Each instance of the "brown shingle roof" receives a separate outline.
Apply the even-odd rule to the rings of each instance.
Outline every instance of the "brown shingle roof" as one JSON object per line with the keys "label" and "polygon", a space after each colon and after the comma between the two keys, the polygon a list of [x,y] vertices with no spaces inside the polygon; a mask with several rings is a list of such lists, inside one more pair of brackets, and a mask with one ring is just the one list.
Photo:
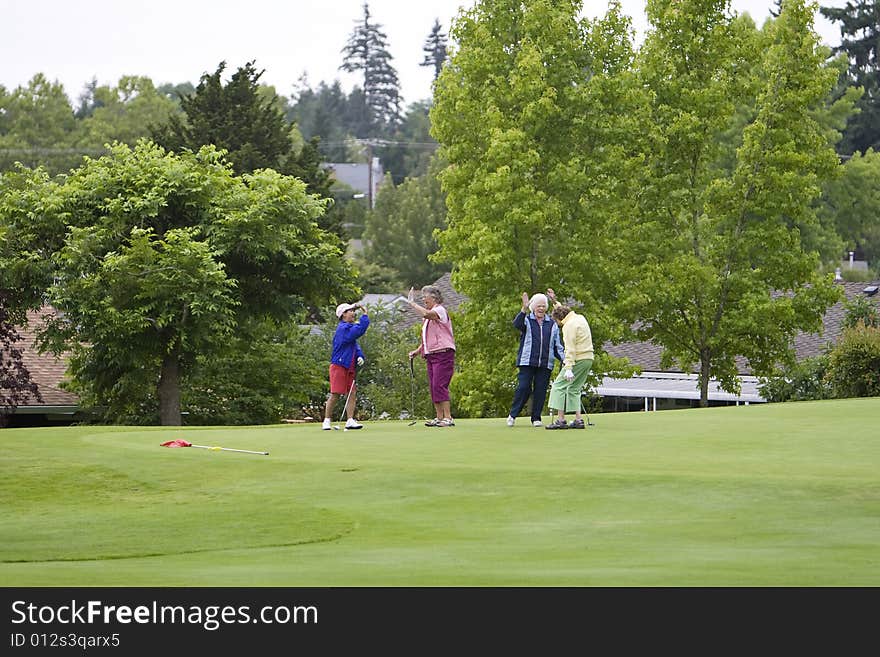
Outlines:
{"label": "brown shingle roof", "polygon": [[[841,326],[846,314],[845,303],[863,295],[876,305],[880,312],[880,294],[869,296],[864,295],[863,290],[868,287],[877,285],[877,282],[839,282],[844,291],[845,301],[836,302],[824,315],[822,323],[822,334],[800,332],[795,336],[794,345],[796,356],[799,361],[822,354],[827,345],[835,345],[841,333]],[[661,347],[648,342],[627,342],[616,345],[606,344],[605,348],[608,353],[617,357],[628,357],[632,363],[641,366],[644,371],[679,371],[674,369],[661,369],[660,364]],[[752,373],[747,361],[741,358],[737,358],[738,369],[740,374],[748,375]]]}
{"label": "brown shingle roof", "polygon": [[[431,284],[439,288],[443,297],[443,306],[450,312],[455,312],[466,299],[466,297],[457,292],[451,285],[451,275],[448,272]],[[401,318],[398,324],[399,327],[404,329],[422,323],[422,317],[407,305],[401,307]],[[415,301],[420,305],[424,305],[424,297],[420,290],[415,290]]]}
{"label": "brown shingle roof", "polygon": [[19,406],[78,406],[79,401],[77,396],[60,388],[61,381],[65,379],[67,360],[63,355],[57,359],[50,354],[38,354],[36,347],[36,333],[43,323],[43,316],[53,312],[53,308],[47,306],[39,311],[29,311],[27,315],[27,327],[17,327],[18,332],[22,339],[15,344],[22,352],[23,356],[22,361],[30,373],[32,381],[36,383],[43,398],[42,404],[31,396]]}

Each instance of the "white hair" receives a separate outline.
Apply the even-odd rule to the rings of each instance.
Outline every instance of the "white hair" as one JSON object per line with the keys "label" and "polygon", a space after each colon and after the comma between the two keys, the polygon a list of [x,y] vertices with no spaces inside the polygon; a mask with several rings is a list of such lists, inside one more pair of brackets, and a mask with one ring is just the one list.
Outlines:
{"label": "white hair", "polygon": [[548,299],[546,295],[541,293],[537,293],[531,297],[528,306],[529,310],[533,312],[537,305],[544,305],[546,309],[549,305]]}

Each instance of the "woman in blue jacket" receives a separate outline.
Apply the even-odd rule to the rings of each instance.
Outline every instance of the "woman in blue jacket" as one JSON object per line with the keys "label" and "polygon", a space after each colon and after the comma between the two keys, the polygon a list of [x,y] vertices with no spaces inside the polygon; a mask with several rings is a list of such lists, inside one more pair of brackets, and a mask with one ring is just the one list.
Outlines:
{"label": "woman in blue jacket", "polygon": [[520,331],[520,339],[516,363],[519,369],[517,384],[513,402],[507,421],[508,426],[513,427],[517,417],[531,395],[532,400],[531,415],[531,422],[534,427],[542,427],[541,416],[545,401],[551,373],[554,367],[556,358],[564,360],[564,349],[557,324],[546,314],[549,302],[547,295],[539,293],[530,297],[524,292],[522,296],[522,308],[513,321],[513,326]]}
{"label": "woman in blue jacket", "polygon": [[[364,364],[364,355],[357,341],[367,330],[370,320],[363,305],[342,303],[337,306],[336,315],[339,320],[333,339],[332,350],[329,368],[330,394],[326,403],[322,430],[332,429],[332,413],[337,400],[342,396],[346,396],[347,429],[361,429],[362,425],[355,420],[356,392],[357,388],[355,380],[356,368]],[[360,318],[356,319],[356,309],[364,311]]]}

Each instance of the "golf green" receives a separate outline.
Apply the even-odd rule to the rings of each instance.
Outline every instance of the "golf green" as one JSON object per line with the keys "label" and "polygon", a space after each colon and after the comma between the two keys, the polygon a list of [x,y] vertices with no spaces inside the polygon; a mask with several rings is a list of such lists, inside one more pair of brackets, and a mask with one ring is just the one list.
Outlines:
{"label": "golf green", "polygon": [[[0,430],[0,581],[11,586],[880,586],[880,398],[669,411],[591,415],[594,425],[585,430],[553,431],[532,428],[524,421],[510,429],[502,419],[457,419],[455,428],[430,428],[398,421],[366,422],[363,431],[323,431],[316,424],[251,427],[78,427]],[[268,456],[194,448],[164,448],[160,443],[179,438],[201,445],[270,452]]]}

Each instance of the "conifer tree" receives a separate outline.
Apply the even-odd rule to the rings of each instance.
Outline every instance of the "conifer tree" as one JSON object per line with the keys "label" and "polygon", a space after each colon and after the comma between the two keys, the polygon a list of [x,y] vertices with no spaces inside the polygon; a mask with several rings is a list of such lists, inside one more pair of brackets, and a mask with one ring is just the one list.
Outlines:
{"label": "conifer tree", "polygon": [[847,75],[849,85],[863,87],[864,94],[857,104],[859,112],[850,119],[839,147],[842,153],[851,154],[857,151],[865,153],[869,147],[880,151],[880,2],[876,0],[849,0],[843,8],[829,7],[819,7],[823,16],[840,24],[841,45],[833,49],[835,53],[844,53],[848,56],[850,64]]}
{"label": "conifer tree", "polygon": [[196,151],[202,146],[212,144],[227,151],[227,156],[237,174],[249,173],[262,168],[277,168],[291,151],[292,142],[283,112],[273,97],[266,98],[260,91],[259,80],[264,71],[258,71],[253,60],[237,70],[226,85],[221,78],[227,62],[221,62],[214,74],[203,74],[194,94],[181,99],[181,106],[186,117],[172,116],[168,124],[153,130],[153,140],[170,151],[185,148]]}
{"label": "conifer tree", "polygon": [[[355,27],[342,51],[343,63],[339,69],[349,72],[361,71],[363,75],[363,91],[366,99],[365,110],[368,114],[369,125],[380,134],[390,134],[401,121],[401,98],[397,73],[391,62],[393,58],[387,49],[387,36],[381,29],[381,24],[372,22],[367,1],[363,3],[363,18],[355,22]],[[378,136],[374,135],[355,135],[359,137]]]}
{"label": "conifer tree", "polygon": [[436,80],[447,58],[447,34],[441,32],[441,26],[439,19],[435,19],[431,32],[428,36],[423,47],[425,54],[424,60],[419,66],[432,66],[434,69],[434,79]]}

